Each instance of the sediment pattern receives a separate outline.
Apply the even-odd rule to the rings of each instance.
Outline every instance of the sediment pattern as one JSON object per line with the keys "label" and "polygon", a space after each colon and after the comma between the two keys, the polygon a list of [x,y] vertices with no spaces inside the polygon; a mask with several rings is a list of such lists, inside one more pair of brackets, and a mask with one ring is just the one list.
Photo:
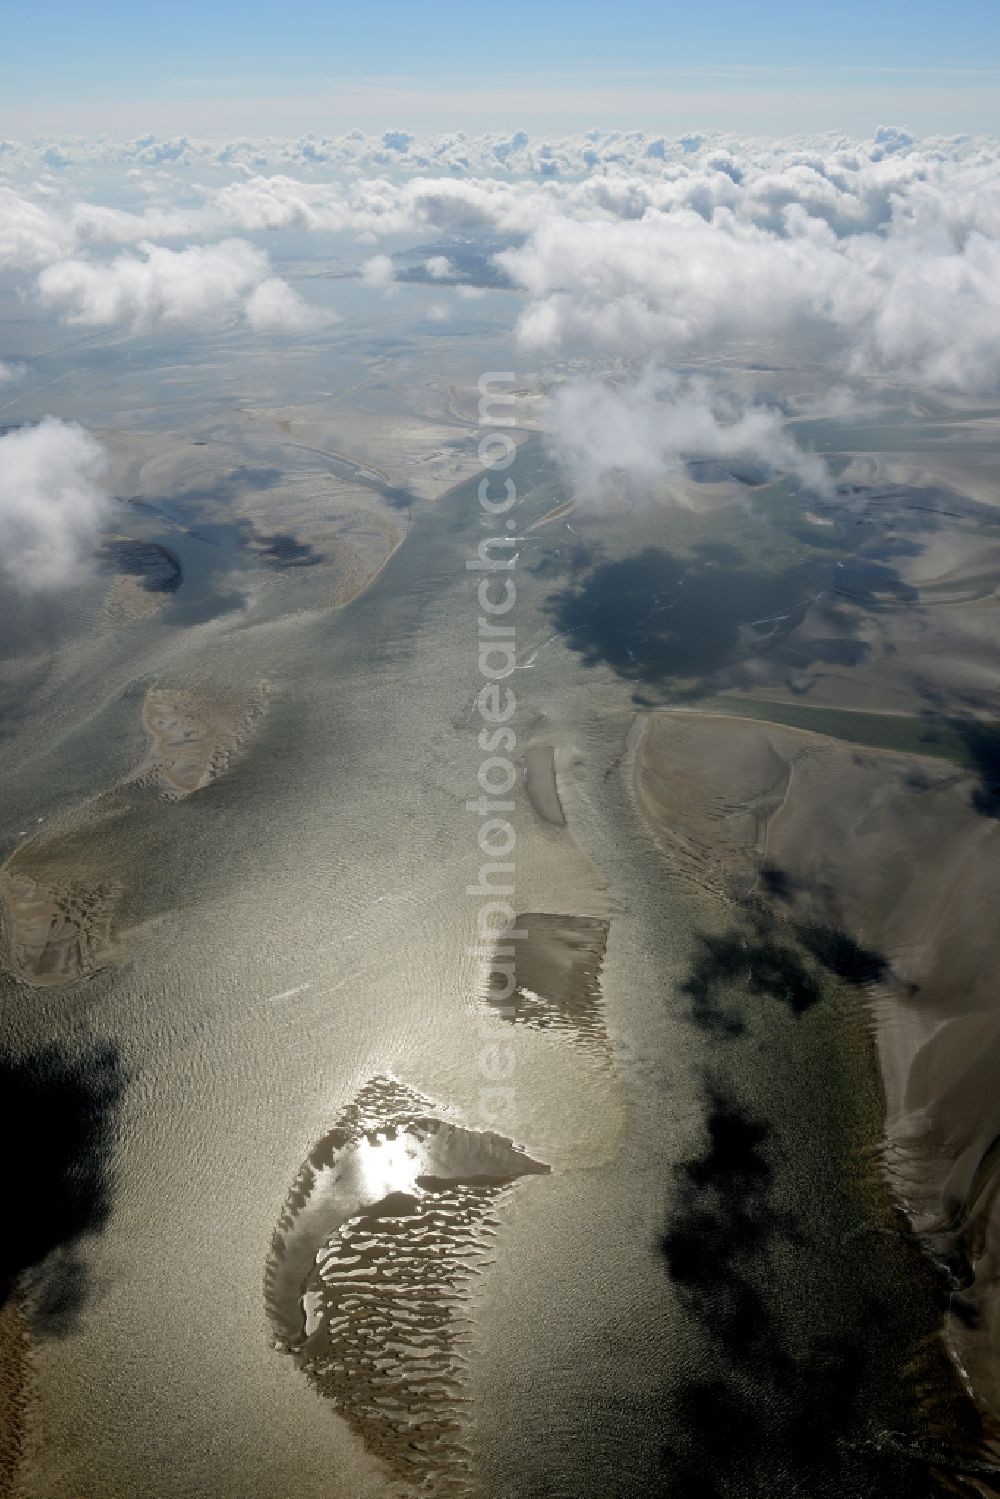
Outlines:
{"label": "sediment pattern", "polygon": [[8,969],[21,981],[40,987],[70,983],[94,973],[106,962],[110,948],[110,923],[117,891],[110,885],[87,885],[61,880],[45,885],[27,876],[4,871],[0,873],[0,908],[3,918],[3,952]]}
{"label": "sediment pattern", "polygon": [[8,1499],[15,1491],[17,1472],[22,1454],[24,1418],[29,1388],[29,1340],[26,1322],[19,1302],[11,1296],[0,1308],[0,1499]]}
{"label": "sediment pattern", "polygon": [[263,713],[263,695],[259,694],[245,702],[226,704],[217,697],[202,699],[185,690],[156,688],[147,692],[142,711],[143,724],[150,741],[149,757],[141,773],[155,779],[162,794],[170,800],[181,799],[206,786],[225,772]]}
{"label": "sediment pattern", "polygon": [[609,922],[595,917],[524,913],[518,916],[515,927],[499,936],[486,993],[486,1003],[510,1023],[526,1025],[535,1029],[565,1032],[578,1041],[606,1048],[607,1036],[600,976],[608,940]]}
{"label": "sediment pattern", "polygon": [[304,1163],[282,1212],[265,1272],[265,1300],[279,1348],[292,1354],[316,1386],[396,1477],[444,1499],[470,1494],[465,1373],[471,1282],[481,1267],[499,1222],[494,1211],[516,1177],[548,1171],[499,1135],[466,1129],[434,1116],[427,1101],[390,1078],[377,1078],[366,1086]]}
{"label": "sediment pattern", "polygon": [[183,569],[179,558],[170,549],[157,543],[122,536],[107,538],[97,555],[101,571],[115,575],[104,605],[105,615],[110,621],[119,622],[147,618],[157,613],[181,587],[183,580]]}

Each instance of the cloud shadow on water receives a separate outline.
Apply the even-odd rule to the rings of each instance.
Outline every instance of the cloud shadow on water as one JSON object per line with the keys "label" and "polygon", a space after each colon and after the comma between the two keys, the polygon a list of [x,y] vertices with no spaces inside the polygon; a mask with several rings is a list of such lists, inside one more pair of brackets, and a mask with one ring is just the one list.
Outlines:
{"label": "cloud shadow on water", "polygon": [[[831,558],[813,558],[779,571],[755,571],[740,562],[738,553],[730,546],[699,548],[694,559],[678,557],[652,546],[629,558],[601,562],[579,584],[556,591],[547,603],[553,622],[589,666],[606,663],[625,679],[651,684],[704,677],[761,650],[769,650],[798,625],[818,593],[832,585],[835,568]],[[803,640],[802,651],[817,660],[844,653],[843,643]]]}
{"label": "cloud shadow on water", "polygon": [[[974,1471],[982,1450],[980,1422],[933,1337],[940,1315],[938,1282],[895,1227],[866,1210],[845,1156],[857,1146],[841,1128],[836,1084],[817,1074],[805,1112],[785,1094],[756,1096],[758,1036],[751,1044],[745,1017],[762,1001],[785,1005],[793,1017],[792,1037],[823,997],[826,975],[858,988],[885,976],[886,961],[831,924],[776,915],[759,901],[746,903],[731,930],[700,938],[683,991],[693,1003],[691,1020],[714,1038],[713,1062],[704,1076],[704,1127],[701,1148],[674,1167],[660,1252],[684,1312],[698,1335],[665,1398],[659,1493],[672,1499],[722,1499],[807,1494],[813,1499],[876,1494],[882,1499],[929,1499],[965,1491],[962,1475]],[[804,892],[792,875],[770,866],[760,880],[768,896],[789,904]],[[940,1394],[939,1422],[931,1431],[917,1407],[923,1380]]]}
{"label": "cloud shadow on water", "polygon": [[[824,974],[858,987],[884,979],[889,967],[883,955],[861,946],[837,926],[814,920],[777,920],[763,903],[747,902],[741,911],[739,920],[723,933],[700,933],[690,971],[680,988],[691,1003],[691,1019],[704,1031],[736,1037],[747,1029],[740,1007],[728,1001],[734,992],[784,1004],[793,1015],[802,1015],[822,1000]],[[769,867],[761,874],[763,889],[782,901],[791,898],[791,878],[783,871]]]}
{"label": "cloud shadow on water", "polygon": [[251,544],[256,554],[265,565],[277,572],[319,565],[324,561],[323,556],[310,542],[302,542],[291,532],[286,531],[267,533],[253,530]]}
{"label": "cloud shadow on water", "polygon": [[28,1274],[32,1291],[33,1322],[39,1330],[58,1336],[69,1328],[87,1293],[86,1272],[77,1250],[81,1239],[102,1230],[111,1207],[110,1161],[124,1081],[117,1046],[107,1043],[71,1051],[54,1043],[23,1054],[0,1057],[0,1120],[5,1141],[4,1189],[8,1226],[0,1240],[0,1304],[6,1301],[23,1275]]}
{"label": "cloud shadow on water", "polygon": [[871,1337],[885,1317],[878,1300],[860,1290],[845,1307],[835,1332],[819,1324],[813,1336],[792,1337],[775,1310],[783,1294],[775,1261],[780,1251],[817,1255],[800,1226],[778,1206],[771,1128],[716,1085],[708,1082],[705,1146],[676,1168],[675,1191],[660,1248],[682,1304],[700,1326],[711,1350],[710,1366],[684,1379],[673,1397],[670,1427],[675,1434],[662,1449],[662,1492],[674,1499],[723,1499],[733,1495],[876,1493],[901,1499],[936,1493],[921,1462],[869,1450],[865,1389],[870,1375]]}
{"label": "cloud shadow on water", "polygon": [[99,567],[103,572],[136,578],[145,591],[164,594],[176,593],[183,581],[183,568],[179,557],[169,548],[158,543],[128,538],[113,538],[104,542],[98,554]]}
{"label": "cloud shadow on water", "polygon": [[955,726],[961,739],[968,758],[979,775],[979,783],[972,794],[972,805],[981,815],[995,819],[1000,817],[1000,724],[969,720],[957,722]]}

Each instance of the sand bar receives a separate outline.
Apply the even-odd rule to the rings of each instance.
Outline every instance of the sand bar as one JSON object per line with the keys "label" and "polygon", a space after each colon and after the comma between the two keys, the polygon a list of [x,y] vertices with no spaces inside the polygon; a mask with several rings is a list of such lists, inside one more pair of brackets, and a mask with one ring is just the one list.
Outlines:
{"label": "sand bar", "polygon": [[817,734],[759,721],[688,712],[646,718],[635,743],[633,768],[636,802],[671,869],[737,908],[751,909],[777,942],[810,945],[851,978],[874,1019],[885,1101],[883,1164],[886,1178],[924,1248],[941,1268],[949,1299],[942,1333],[956,1370],[985,1418],[984,1461],[995,1461],[1000,1448],[1000,1153],[994,1144],[1000,1136],[1000,1013],[995,990],[1000,944],[995,908],[1000,879],[1000,821],[977,810],[977,779],[964,768],[924,757],[847,745]]}
{"label": "sand bar", "polygon": [[524,782],[529,802],[541,820],[551,826],[562,828],[566,826],[566,820],[558,790],[555,763],[555,751],[552,745],[539,745],[528,750],[525,755]]}
{"label": "sand bar", "polygon": [[14,874],[9,866],[0,872],[0,906],[3,918],[3,953],[8,968],[22,982],[42,988],[72,983],[95,972],[107,962],[111,948],[110,923],[116,893],[111,886],[88,886],[64,880],[45,885],[24,874]]}

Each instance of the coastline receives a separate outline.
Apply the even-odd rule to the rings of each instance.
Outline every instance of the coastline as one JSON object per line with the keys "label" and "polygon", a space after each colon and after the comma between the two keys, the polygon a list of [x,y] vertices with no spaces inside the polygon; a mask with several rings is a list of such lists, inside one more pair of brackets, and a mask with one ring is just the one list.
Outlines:
{"label": "coastline", "polygon": [[[946,1482],[958,1477],[983,1495],[995,1461],[1000,1400],[989,1374],[994,1362],[992,1159],[987,1122],[963,1112],[962,1099],[984,1091],[963,1076],[974,1066],[991,1017],[975,1007],[976,974],[956,963],[955,934],[945,914],[935,913],[919,876],[905,879],[878,850],[908,848],[894,807],[916,794],[904,784],[919,771],[927,778],[919,816],[907,802],[910,859],[933,861],[934,880],[962,890],[990,885],[994,825],[974,812],[968,771],[892,751],[844,746],[811,732],[759,720],[670,710],[636,718],[625,764],[637,813],[667,864],[717,910],[732,919],[733,968],[744,963],[751,994],[784,998],[801,1025],[829,987],[844,996],[877,1099],[858,1151],[878,1165],[865,1189],[874,1221],[896,1239],[937,1328],[902,1372],[927,1420],[921,1459]],[[689,985],[700,1024],[718,1024],[704,993]],[[973,952],[977,949],[975,929],[964,933]]]}

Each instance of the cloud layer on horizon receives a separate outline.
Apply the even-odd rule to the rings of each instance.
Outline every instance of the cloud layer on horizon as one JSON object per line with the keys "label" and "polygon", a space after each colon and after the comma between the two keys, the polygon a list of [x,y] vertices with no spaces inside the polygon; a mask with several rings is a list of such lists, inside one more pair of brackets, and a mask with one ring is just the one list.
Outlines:
{"label": "cloud layer on horizon", "polygon": [[[401,130],[373,139],[357,132],[335,141],[196,143],[143,141],[4,149],[8,182],[0,188],[0,265],[36,274],[36,294],[69,320],[94,325],[211,322],[241,312],[258,332],[308,326],[307,304],[272,272],[262,248],[233,236],[254,235],[280,247],[282,232],[346,236],[368,247],[389,236],[506,237],[497,260],[525,297],[517,329],[524,351],[541,359],[571,355],[676,361],[746,339],[822,338],[844,377],[885,375],[920,387],[976,392],[1000,388],[1000,145],[958,138],[919,142],[895,127],[883,127],[872,141],[764,142],[690,136],[669,141],[640,132],[593,132],[561,142],[532,142],[523,131],[508,138],[449,136],[423,142]],[[112,208],[77,195],[73,174],[109,160],[129,172],[136,206]],[[390,284],[384,256],[369,253],[363,275]],[[32,155],[43,175],[14,186]]]}
{"label": "cloud layer on horizon", "polygon": [[[556,142],[497,136],[419,138],[409,133],[215,143],[188,140],[0,145],[0,268],[24,278],[22,290],[65,322],[91,327],[196,328],[242,323],[258,335],[320,328],[334,319],[303,299],[273,268],[271,257],[301,260],[305,236],[314,265],[333,253],[369,287],[404,298],[407,279],[389,251],[403,246],[445,298],[422,308],[425,320],[444,320],[476,286],[462,249],[500,269],[518,294],[509,314],[523,357],[536,369],[569,364],[577,375],[558,386],[551,413],[554,446],[580,495],[599,501],[615,486],[647,487],[699,458],[779,468],[820,493],[830,484],[823,464],[797,447],[782,421],[799,391],[795,371],[809,365],[827,370],[830,412],[874,381],[921,391],[981,395],[1000,391],[1000,142],[956,137],[919,141],[897,127],[884,127],[867,143],[834,136],[781,141],[594,131]],[[755,408],[710,377],[679,379],[670,369],[707,362],[717,367],[775,350],[774,406]],[[87,189],[112,167],[121,187],[112,206]]]}

